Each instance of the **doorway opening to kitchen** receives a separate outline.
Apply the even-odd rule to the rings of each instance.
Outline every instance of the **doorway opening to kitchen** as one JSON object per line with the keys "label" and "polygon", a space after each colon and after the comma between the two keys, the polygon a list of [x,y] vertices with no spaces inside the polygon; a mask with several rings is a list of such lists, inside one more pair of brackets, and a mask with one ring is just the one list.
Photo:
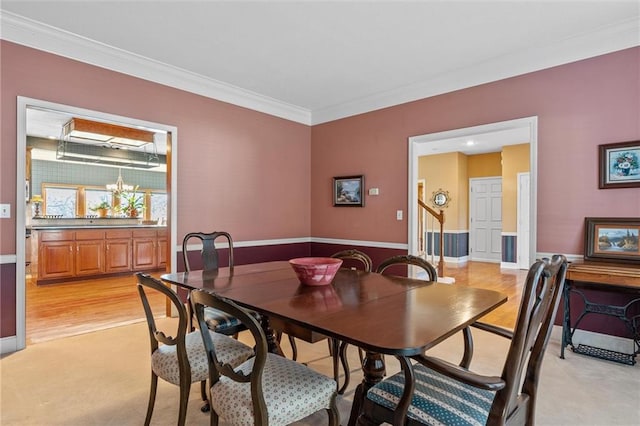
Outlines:
{"label": "doorway opening to kitchen", "polygon": [[[28,98],[18,97],[17,177],[19,193],[24,192],[25,202],[16,206],[17,247],[16,330],[17,349],[23,349],[26,344],[118,325],[144,319],[136,289],[134,272],[163,272],[175,264],[175,253],[171,248],[176,238],[176,206],[171,201],[176,189],[175,157],[177,128],[171,126]],[[104,215],[98,209],[106,206],[109,211]],[[130,235],[123,235],[123,229],[130,230]],[[56,257],[59,252],[68,255]]]}

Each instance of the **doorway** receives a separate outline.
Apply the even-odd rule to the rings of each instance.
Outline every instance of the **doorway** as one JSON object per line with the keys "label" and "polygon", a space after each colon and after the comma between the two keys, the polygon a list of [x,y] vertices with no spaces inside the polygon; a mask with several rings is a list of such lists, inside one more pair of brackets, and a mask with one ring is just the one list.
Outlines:
{"label": "doorway", "polygon": [[464,152],[466,144],[471,140],[479,138],[492,143],[495,151],[499,151],[501,146],[529,143],[529,172],[530,176],[528,205],[529,229],[527,235],[524,239],[528,244],[528,259],[521,261],[528,265],[534,262],[536,251],[536,235],[537,201],[536,187],[537,181],[537,116],[529,117],[429,134],[414,136],[409,138],[408,160],[409,178],[408,187],[409,191],[408,198],[408,246],[410,254],[417,254],[419,249],[418,240],[418,215],[417,190],[419,158],[422,156],[450,152]]}
{"label": "doorway", "polygon": [[[134,127],[157,130],[167,134],[167,152],[177,152],[177,128],[173,126],[141,120],[45,101],[23,97],[18,97],[17,120],[17,194],[25,193],[27,150],[27,110],[32,109],[43,111],[53,111],[77,117],[85,117],[98,121]],[[26,345],[26,245],[25,241],[27,232],[26,216],[28,204],[25,202],[16,204],[16,337],[14,350],[23,349]],[[177,210],[177,206],[170,200],[175,199],[177,184],[177,163],[175,155],[167,155],[167,173],[166,184],[168,217],[166,223],[169,236],[169,247],[175,247],[177,238],[177,228],[175,219]],[[173,272],[176,264],[176,251],[170,248],[168,262]]]}

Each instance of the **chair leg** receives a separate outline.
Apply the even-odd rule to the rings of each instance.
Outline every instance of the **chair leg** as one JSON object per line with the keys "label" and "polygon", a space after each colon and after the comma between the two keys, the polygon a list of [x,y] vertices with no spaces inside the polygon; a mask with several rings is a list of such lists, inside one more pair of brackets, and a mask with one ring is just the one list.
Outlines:
{"label": "chair leg", "polygon": [[337,407],[336,400],[336,395],[334,394],[331,401],[330,408],[327,409],[327,411],[329,419],[329,426],[339,426],[340,424],[339,412]]}
{"label": "chair leg", "polygon": [[333,377],[336,383],[337,387],[338,393],[340,388],[339,381],[339,365],[338,367],[339,359],[339,344],[340,344],[339,340],[333,338],[329,338],[330,352],[332,360],[333,368]]}
{"label": "chair leg", "polygon": [[341,342],[339,350],[339,356],[344,372],[344,381],[343,386],[339,388],[338,393],[339,395],[343,395],[348,386],[350,381],[350,371],[346,351],[348,346],[348,342]]}
{"label": "chair leg", "polygon": [[187,410],[188,406],[188,402],[191,384],[189,379],[188,383],[181,383],[180,388],[180,400],[179,409],[178,426],[184,426],[186,419]]}
{"label": "chair leg", "polygon": [[206,390],[207,384],[207,380],[199,382],[201,383],[201,396],[203,401],[205,402],[201,408],[201,412],[205,412],[205,413],[210,411],[210,405],[207,394],[207,388]]}
{"label": "chair leg", "polygon": [[289,335],[288,338],[289,342],[291,346],[292,352],[292,360],[297,361],[298,352],[297,349],[297,345],[295,341],[295,338]]}
{"label": "chair leg", "polygon": [[158,376],[152,371],[151,380],[150,395],[149,399],[147,412],[144,425],[149,426],[153,412],[155,401],[157,388]]}

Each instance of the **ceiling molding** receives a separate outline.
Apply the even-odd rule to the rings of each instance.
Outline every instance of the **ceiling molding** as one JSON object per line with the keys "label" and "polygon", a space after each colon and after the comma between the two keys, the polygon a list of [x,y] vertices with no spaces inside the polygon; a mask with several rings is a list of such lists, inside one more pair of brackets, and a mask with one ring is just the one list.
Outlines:
{"label": "ceiling molding", "polygon": [[474,65],[472,73],[469,68],[453,70],[447,74],[396,90],[386,92],[328,108],[312,111],[312,124],[318,124],[430,97],[450,92],[569,63],[640,45],[640,19],[633,18],[623,22],[576,37],[569,38],[560,43],[536,47]]}
{"label": "ceiling molding", "polygon": [[0,15],[1,38],[5,40],[93,65],[165,85],[253,110],[307,125],[311,125],[311,112],[307,109],[286,103],[182,69],[134,54],[9,12],[2,11]]}
{"label": "ceiling molding", "polygon": [[260,112],[307,125],[319,124],[392,106],[556,66],[640,45],[639,29],[640,21],[637,17],[550,45],[538,46],[474,65],[472,74],[466,67],[396,90],[388,91],[338,105],[313,111],[271,98],[188,71],[118,49],[2,10],[0,17],[1,38],[12,42],[186,91]]}

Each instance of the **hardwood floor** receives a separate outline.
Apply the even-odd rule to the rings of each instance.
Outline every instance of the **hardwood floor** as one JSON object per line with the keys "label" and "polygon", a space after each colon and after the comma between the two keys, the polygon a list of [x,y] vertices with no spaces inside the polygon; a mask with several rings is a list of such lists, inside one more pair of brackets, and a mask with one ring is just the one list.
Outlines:
{"label": "hardwood floor", "polygon": [[[137,291],[135,276],[94,279],[82,281],[37,286],[34,279],[27,279],[26,296],[26,329],[28,345],[44,341],[98,330],[144,320],[144,314]],[[508,295],[508,302],[486,316],[484,321],[509,328],[513,328],[520,301],[522,285],[526,276],[527,270],[501,270],[499,264],[475,262],[469,262],[462,266],[446,265],[445,276],[456,278],[456,285],[461,285],[498,290]],[[157,303],[160,310],[165,304],[165,299],[160,296],[151,303]],[[152,275],[160,276],[161,272]]]}
{"label": "hardwood floor", "polygon": [[[58,338],[70,336],[140,321],[144,321],[144,313],[137,290],[135,276],[133,275],[42,285],[36,285],[35,279],[27,278],[26,287],[26,331],[27,345]],[[151,297],[151,303],[161,309],[165,306],[165,298],[160,295]],[[162,272],[151,275],[159,276]]]}

